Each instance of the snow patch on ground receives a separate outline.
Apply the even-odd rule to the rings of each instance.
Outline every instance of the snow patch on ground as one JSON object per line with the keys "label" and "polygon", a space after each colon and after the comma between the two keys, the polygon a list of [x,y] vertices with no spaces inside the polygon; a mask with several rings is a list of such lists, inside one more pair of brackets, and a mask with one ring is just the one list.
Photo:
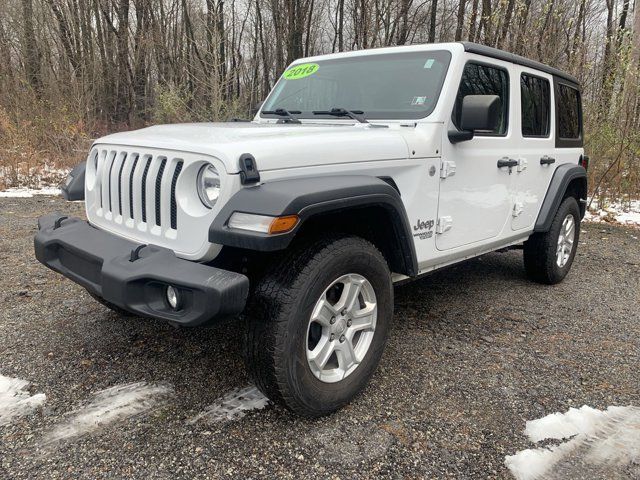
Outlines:
{"label": "snow patch on ground", "polygon": [[600,223],[601,222],[619,223],[625,225],[640,227],[640,200],[626,202],[624,204],[617,202],[608,203],[600,207],[594,200],[591,204],[590,210],[586,212],[585,219],[587,221]]}
{"label": "snow patch on ground", "polygon": [[60,168],[47,164],[34,167],[30,167],[23,163],[17,165],[5,166],[0,166],[0,189],[29,189],[38,190],[50,187],[58,187],[67,177],[70,171],[70,168]]}
{"label": "snow patch on ground", "polygon": [[0,198],[30,198],[36,195],[40,195],[57,196],[61,194],[61,190],[56,187],[44,187],[39,189],[21,188],[10,188],[6,190],[0,192]]}
{"label": "snow patch on ground", "polygon": [[161,385],[154,385],[143,382],[138,382],[114,386],[95,393],[92,400],[87,404],[69,413],[69,418],[67,422],[57,426],[44,438],[43,445],[49,445],[58,442],[89,434],[117,422],[123,421],[151,410],[165,402],[174,392],[172,387]]}
{"label": "snow patch on ground", "polygon": [[[43,195],[56,196],[62,194],[59,186],[67,177],[70,170],[65,168],[57,168],[46,164],[43,166],[29,168],[23,165],[16,167],[4,167],[0,166],[0,198],[30,198],[36,195]],[[11,186],[8,188],[3,188],[7,186]]]}
{"label": "snow patch on ground", "polygon": [[202,412],[188,421],[189,424],[194,424],[201,421],[208,423],[213,423],[223,421],[228,421],[238,419],[244,417],[247,412],[253,410],[262,409],[269,404],[269,400],[254,386],[250,386],[239,389],[233,390],[210,405]]}
{"label": "snow patch on ground", "polygon": [[29,385],[28,381],[15,378],[7,377],[0,375],[0,426],[10,423],[14,419],[21,416],[27,415],[43,405],[46,400],[46,395],[41,393],[35,395],[31,395],[24,389]]}
{"label": "snow patch on ground", "polygon": [[505,464],[518,480],[590,478],[614,478],[627,472],[630,467],[640,462],[640,408],[631,406],[627,407],[613,406],[603,411],[584,406],[579,409],[571,408],[567,413],[555,413],[540,419],[526,422],[525,433],[533,443],[545,440],[567,440],[559,445],[524,450],[505,458]]}

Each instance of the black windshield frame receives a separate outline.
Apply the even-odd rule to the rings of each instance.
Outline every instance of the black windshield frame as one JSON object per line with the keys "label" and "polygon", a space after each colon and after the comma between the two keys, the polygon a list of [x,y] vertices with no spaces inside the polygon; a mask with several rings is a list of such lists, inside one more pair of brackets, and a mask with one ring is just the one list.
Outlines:
{"label": "black windshield frame", "polygon": [[[347,68],[355,62],[370,63],[369,68],[379,65],[380,69],[388,76],[393,76],[393,60],[397,60],[422,62],[424,69],[431,69],[425,65],[430,61],[438,62],[436,65],[440,71],[434,70],[434,85],[430,86],[427,92],[431,102],[423,108],[412,108],[422,106],[419,104],[413,104],[408,94],[407,100],[410,104],[411,109],[386,110],[376,110],[366,109],[357,104],[323,105],[307,110],[295,107],[302,112],[295,116],[300,119],[309,119],[336,120],[333,116],[314,115],[312,110],[329,110],[336,107],[358,110],[362,110],[367,120],[416,120],[425,118],[432,114],[438,104],[447,75],[449,71],[452,55],[449,50],[423,50],[419,51],[352,56],[309,62],[318,64],[320,73],[326,66]],[[303,90],[310,87],[304,85],[303,80],[287,80],[282,76],[262,106],[264,110],[272,110],[276,108],[295,108],[291,105],[287,104],[284,100],[297,92],[286,94],[284,99],[279,98],[286,87],[285,82],[300,82]],[[403,87],[415,77],[407,77],[407,82],[398,81],[388,85],[393,89],[393,93],[403,92]],[[264,114],[260,111],[260,117],[264,119],[274,119],[272,115]],[[328,82],[339,83],[334,79],[326,78]],[[411,75],[407,72],[399,72],[398,75]],[[427,98],[415,96],[413,98]]]}

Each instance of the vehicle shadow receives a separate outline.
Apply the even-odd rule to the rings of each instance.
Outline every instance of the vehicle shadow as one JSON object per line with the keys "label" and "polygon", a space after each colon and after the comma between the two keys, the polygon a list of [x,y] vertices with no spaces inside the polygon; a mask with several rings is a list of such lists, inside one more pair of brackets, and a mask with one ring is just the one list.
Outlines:
{"label": "vehicle shadow", "polygon": [[[163,321],[136,317],[125,317],[112,312],[96,302],[84,292],[76,296],[77,302],[67,316],[63,310],[55,315],[65,326],[64,330],[55,329],[52,333],[58,351],[66,351],[67,368],[63,374],[87,384],[94,390],[115,384],[142,381],[172,384],[176,392],[175,405],[188,416],[201,409],[229,391],[246,386],[250,381],[246,373],[242,358],[242,319],[234,319],[205,328],[176,328]],[[469,323],[476,322],[483,311],[482,299],[503,290],[505,286],[526,282],[518,254],[504,254],[494,254],[434,273],[422,279],[395,288],[396,313],[390,341],[391,345],[408,331],[428,335],[438,332],[438,336],[456,336],[454,323],[460,319],[446,314],[455,308],[469,316]],[[389,368],[399,368],[392,361]]]}
{"label": "vehicle shadow", "polygon": [[[207,328],[176,328],[161,320],[119,315],[96,302],[83,291],[76,295],[77,301],[72,307],[52,312],[52,319],[58,328],[53,328],[45,349],[52,351],[45,361],[51,359],[53,370],[68,381],[60,384],[79,384],[85,389],[96,391],[113,385],[132,382],[169,383],[176,391],[175,404],[186,410],[202,408],[230,390],[247,385],[248,381],[242,361],[242,336],[241,319],[220,323]],[[61,396],[66,396],[66,392],[59,392]]]}

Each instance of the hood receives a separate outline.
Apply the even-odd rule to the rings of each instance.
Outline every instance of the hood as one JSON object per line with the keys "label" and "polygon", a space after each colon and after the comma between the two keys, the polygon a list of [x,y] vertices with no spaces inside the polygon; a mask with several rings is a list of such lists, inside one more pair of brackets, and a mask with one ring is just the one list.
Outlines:
{"label": "hood", "polygon": [[228,173],[239,173],[239,156],[249,152],[255,157],[259,170],[263,171],[319,165],[382,160],[403,159],[408,157],[409,149],[399,126],[380,127],[369,124],[327,123],[286,124],[247,122],[232,122],[228,123],[204,123],[161,125],[106,136],[94,142],[139,147],[147,147],[209,155],[218,158],[224,163]]}

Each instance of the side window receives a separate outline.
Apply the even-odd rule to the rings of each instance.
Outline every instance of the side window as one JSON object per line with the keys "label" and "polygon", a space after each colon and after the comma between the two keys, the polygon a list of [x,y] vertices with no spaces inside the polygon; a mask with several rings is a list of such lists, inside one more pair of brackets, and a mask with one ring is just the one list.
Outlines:
{"label": "side window", "polygon": [[463,73],[454,108],[452,115],[452,120],[456,128],[460,129],[460,125],[462,105],[463,98],[468,95],[496,95],[500,97],[502,104],[502,110],[500,120],[496,129],[488,134],[491,135],[506,135],[508,124],[509,84],[508,75],[506,71],[500,68],[474,63],[467,63]]}
{"label": "side window", "polygon": [[522,74],[520,79],[521,95],[522,129],[522,135],[525,137],[548,137],[550,132],[550,116],[551,112],[550,103],[550,83],[545,79],[525,74]]}
{"label": "side window", "polygon": [[578,90],[564,84],[558,84],[557,116],[558,130],[558,137],[562,139],[579,139],[581,136],[580,113],[580,95]]}

